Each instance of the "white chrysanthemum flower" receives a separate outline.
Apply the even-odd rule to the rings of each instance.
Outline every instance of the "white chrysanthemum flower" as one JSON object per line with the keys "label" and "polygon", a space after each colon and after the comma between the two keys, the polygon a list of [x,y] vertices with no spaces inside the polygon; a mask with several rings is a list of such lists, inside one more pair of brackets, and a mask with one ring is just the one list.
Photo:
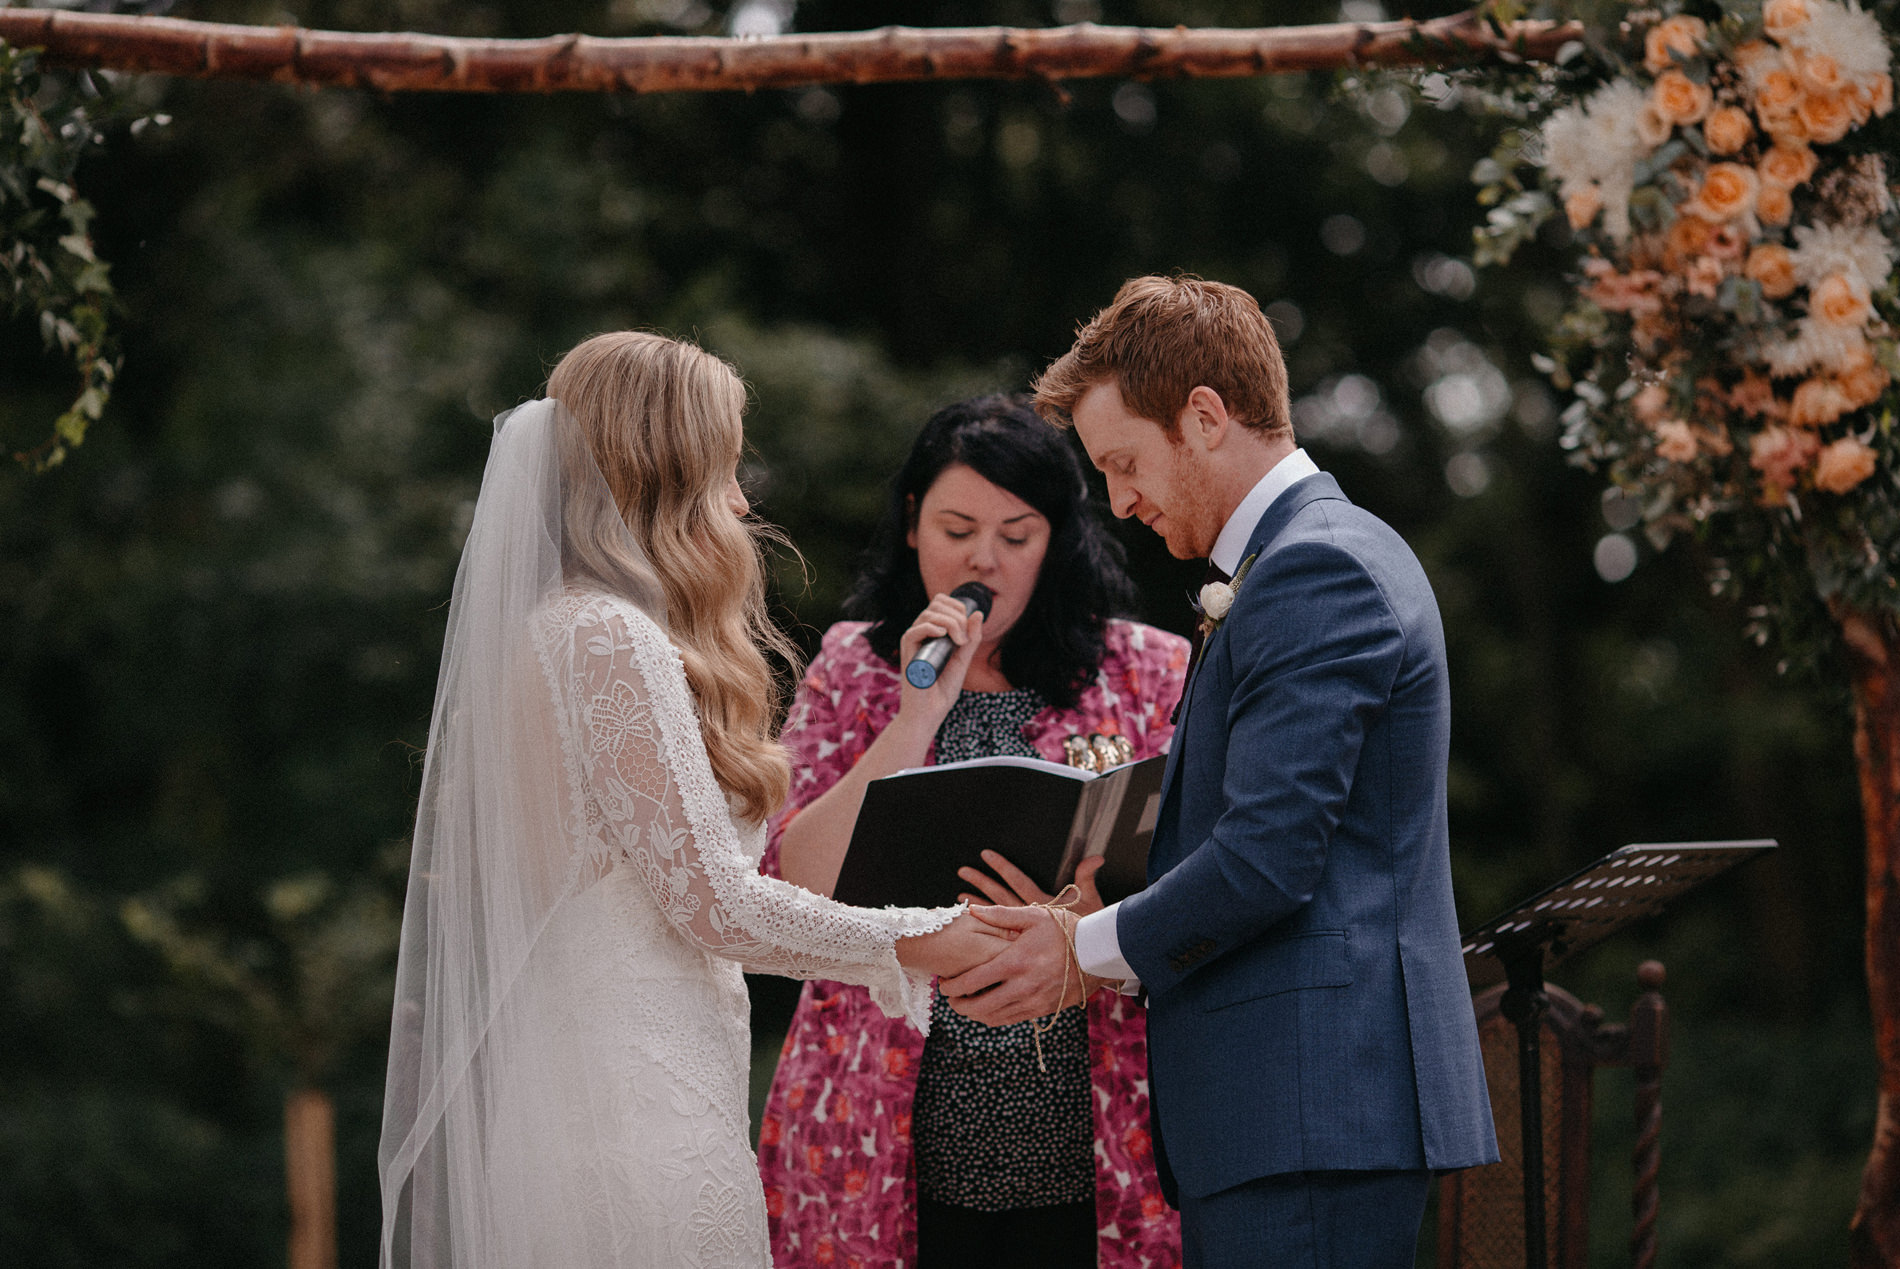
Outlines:
{"label": "white chrysanthemum flower", "polygon": [[1759,360],[1767,366],[1771,375],[1777,378],[1787,378],[1805,374],[1818,360],[1808,334],[1808,324],[1804,324],[1800,332],[1793,337],[1772,339],[1763,344]]}
{"label": "white chrysanthemum flower", "polygon": [[1613,178],[1606,178],[1599,185],[1602,202],[1602,218],[1605,232],[1612,241],[1620,244],[1626,242],[1631,233],[1630,202],[1634,189],[1633,173],[1622,173]]}
{"label": "white chrysanthemum flower", "polygon": [[1845,274],[1859,278],[1870,291],[1877,290],[1886,282],[1892,267],[1893,245],[1875,224],[1854,226],[1842,225],[1796,226],[1792,232],[1797,246],[1791,252],[1797,281],[1813,287],[1832,274]]}
{"label": "white chrysanthemum flower", "polygon": [[1863,328],[1831,326],[1812,317],[1805,317],[1800,322],[1797,334],[1790,338],[1773,340],[1762,346],[1760,358],[1775,378],[1788,378],[1803,375],[1816,368],[1831,372],[1843,372],[1865,359],[1868,342]]}
{"label": "white chrysanthemum flower", "polygon": [[1825,0],[1808,0],[1809,21],[1789,35],[1788,42],[1809,54],[1831,58],[1849,82],[1857,82],[1889,70],[1891,59],[1888,42],[1877,18],[1854,4],[1840,4]]}
{"label": "white chrysanthemum flower", "polygon": [[1603,194],[1605,231],[1614,241],[1623,241],[1629,234],[1628,200],[1633,189],[1635,165],[1654,148],[1643,136],[1642,117],[1649,104],[1646,93],[1630,80],[1616,80],[1600,89],[1579,105],[1568,106],[1554,113],[1543,128],[1541,164],[1557,178],[1566,193],[1596,184]]}
{"label": "white chrysanthemum flower", "polygon": [[1589,183],[1595,179],[1591,174],[1595,166],[1590,123],[1583,105],[1571,105],[1554,112],[1546,122],[1541,135],[1541,164],[1565,185],[1574,186]]}
{"label": "white chrysanthemum flower", "polygon": [[1649,95],[1632,80],[1618,79],[1602,87],[1588,99],[1588,112],[1607,160],[1618,164],[1631,163],[1650,152],[1653,147],[1642,139],[1641,118],[1649,106]]}
{"label": "white chrysanthemum flower", "polygon": [[1827,372],[1844,373],[1865,358],[1868,345],[1863,327],[1831,326],[1812,317],[1803,318],[1803,336],[1814,356],[1814,365]]}

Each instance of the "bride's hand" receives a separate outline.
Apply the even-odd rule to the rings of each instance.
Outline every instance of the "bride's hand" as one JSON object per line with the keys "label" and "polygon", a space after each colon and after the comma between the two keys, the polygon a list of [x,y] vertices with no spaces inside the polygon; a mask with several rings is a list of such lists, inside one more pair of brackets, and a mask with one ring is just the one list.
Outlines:
{"label": "bride's hand", "polygon": [[[976,868],[967,866],[959,869],[959,877],[982,892],[981,896],[966,893],[959,896],[961,901],[1013,907],[1048,903],[1053,898],[1002,855],[992,850],[984,850],[981,856],[1002,882]],[[1106,862],[1102,856],[1083,859],[1076,869],[1074,883],[1081,897],[1066,907],[1079,917],[1101,910],[1105,905],[1096,886],[1095,875]]]}
{"label": "bride's hand", "polygon": [[898,962],[906,968],[923,971],[938,977],[952,977],[984,964],[1008,946],[1016,932],[985,924],[968,913],[959,914],[949,925],[933,933],[902,938],[895,945]]}

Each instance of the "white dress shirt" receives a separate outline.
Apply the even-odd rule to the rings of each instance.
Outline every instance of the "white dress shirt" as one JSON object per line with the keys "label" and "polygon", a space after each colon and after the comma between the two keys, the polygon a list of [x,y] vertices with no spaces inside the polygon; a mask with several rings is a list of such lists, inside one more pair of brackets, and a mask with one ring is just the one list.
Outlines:
{"label": "white dress shirt", "polygon": [[[1211,562],[1231,576],[1237,571],[1248,543],[1269,507],[1287,488],[1320,470],[1303,449],[1296,449],[1268,471],[1240,502],[1221,529],[1210,555]],[[1121,980],[1123,994],[1131,994],[1140,987],[1138,978],[1122,956],[1116,928],[1117,903],[1081,918],[1075,930],[1075,950],[1082,969],[1095,977]]]}

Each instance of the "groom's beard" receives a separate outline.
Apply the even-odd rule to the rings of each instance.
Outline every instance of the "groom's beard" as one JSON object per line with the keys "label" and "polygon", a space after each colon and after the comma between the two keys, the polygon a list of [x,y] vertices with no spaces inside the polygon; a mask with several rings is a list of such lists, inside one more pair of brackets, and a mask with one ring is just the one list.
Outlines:
{"label": "groom's beard", "polygon": [[1168,504],[1161,509],[1166,531],[1164,538],[1172,555],[1182,559],[1207,558],[1211,552],[1225,521],[1225,516],[1213,492],[1216,460],[1184,445],[1178,445],[1172,450],[1174,461],[1170,481]]}

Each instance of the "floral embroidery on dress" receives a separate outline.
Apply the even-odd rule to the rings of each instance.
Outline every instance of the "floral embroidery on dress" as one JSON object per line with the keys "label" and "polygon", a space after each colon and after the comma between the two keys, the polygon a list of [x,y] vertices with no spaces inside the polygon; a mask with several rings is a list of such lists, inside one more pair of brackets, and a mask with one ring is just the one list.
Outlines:
{"label": "floral embroidery on dress", "polygon": [[746,1093],[750,1055],[748,1005],[741,963],[788,976],[862,982],[877,1010],[926,1022],[932,991],[927,977],[904,970],[894,957],[897,938],[941,928],[955,909],[850,909],[758,872],[764,826],[738,824],[711,770],[683,666],[662,631],[634,607],[608,595],[570,590],[549,605],[536,624],[535,646],[559,733],[569,857],[564,893],[535,946],[550,981],[561,985],[540,1022],[572,1038],[575,1059],[600,1078],[597,1098],[572,1105],[573,1140],[594,1145],[563,1161],[559,1182],[588,1215],[589,1263],[653,1269],[755,1269],[769,1262],[767,1202],[747,1140]]}

